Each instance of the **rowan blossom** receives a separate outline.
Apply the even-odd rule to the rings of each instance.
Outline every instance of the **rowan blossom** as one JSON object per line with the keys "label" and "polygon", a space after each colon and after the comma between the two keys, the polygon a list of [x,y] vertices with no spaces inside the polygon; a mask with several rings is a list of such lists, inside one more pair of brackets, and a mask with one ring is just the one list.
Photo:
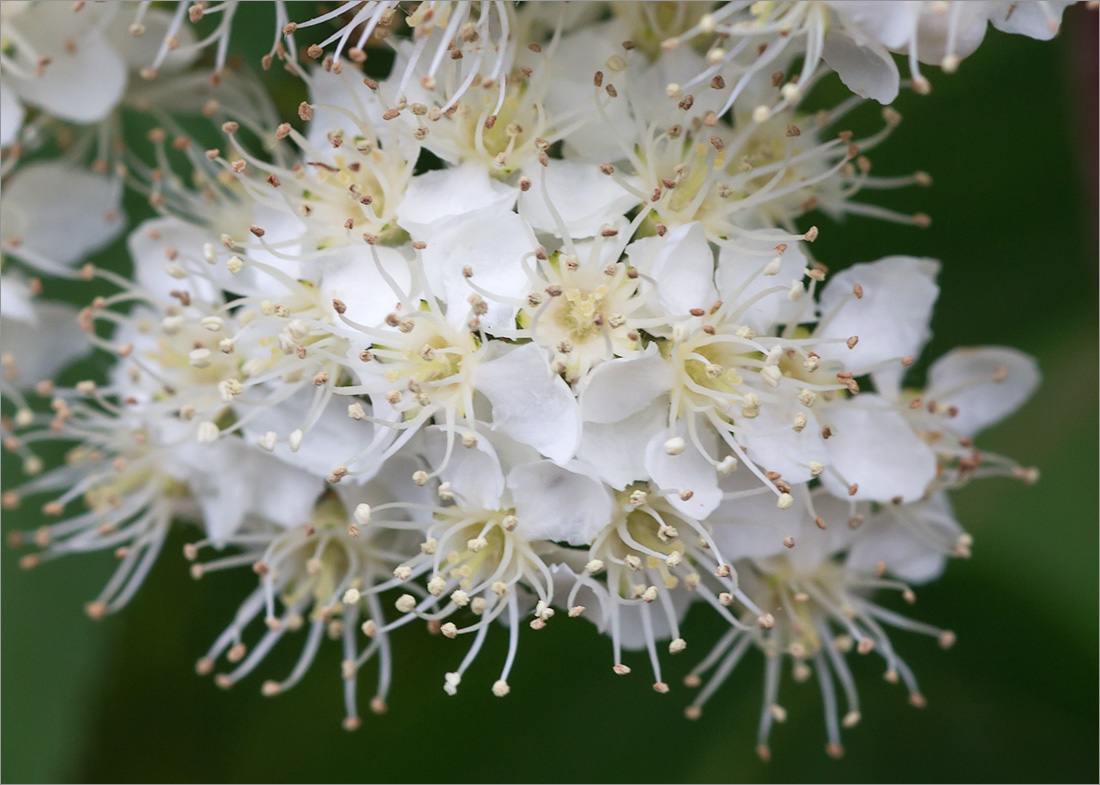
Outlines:
{"label": "rowan blossom", "polygon": [[[502,699],[530,641],[584,617],[611,641],[613,673],[628,676],[634,651],[645,651],[654,690],[666,694],[665,657],[696,651],[680,627],[687,613],[705,614],[723,636],[687,677],[697,718],[753,650],[765,661],[758,752],[766,760],[772,731],[800,701],[781,674],[819,683],[829,755],[863,715],[848,655],[877,653],[917,706],[926,700],[887,628],[930,635],[949,648],[955,634],[894,611],[882,594],[912,594],[974,546],[950,508],[949,491],[985,475],[1037,480],[1037,471],[977,447],[976,434],[1019,409],[1039,384],[1035,361],[1010,347],[959,348],[932,362],[923,381],[913,370],[929,339],[940,261],[896,253],[868,263],[816,252],[813,241],[855,214],[895,222],[899,242],[931,219],[878,206],[879,190],[932,184],[927,174],[880,175],[871,159],[901,119],[889,105],[901,90],[929,91],[921,63],[953,71],[993,27],[1041,39],[1054,35],[1065,3],[667,3],[345,2],[296,20],[281,1],[268,4],[271,44],[258,66],[282,65],[299,97],[286,102],[234,61],[240,3],[3,4],[3,446],[22,460],[23,476],[3,493],[4,508],[40,507],[41,526],[8,534],[27,568],[73,553],[112,550],[120,565],[87,612],[95,619],[120,609],[139,589],[169,537],[181,536],[194,578],[225,569],[251,570],[257,580],[195,666],[226,689],[265,669],[266,654],[286,639],[302,647],[289,675],[259,682],[263,695],[276,696],[306,679],[326,636],[340,642],[346,729],[359,727],[359,670],[378,664],[370,710],[383,714],[400,661],[393,631],[409,624],[467,644],[440,678],[453,697],[493,629],[506,628],[507,650],[490,690]],[[835,72],[854,95],[818,112],[804,100]],[[50,276],[96,288],[80,308],[47,299]],[[121,207],[124,188],[147,201],[153,216],[128,224]],[[95,376],[74,383],[58,370],[91,350]],[[125,263],[85,261],[126,231]],[[852,112],[869,98],[885,105],[868,127]],[[138,144],[127,136],[131,114],[149,126]],[[63,464],[46,467],[46,446],[64,445]],[[49,128],[64,150],[28,142]],[[903,83],[892,52],[906,55],[911,78]]]}

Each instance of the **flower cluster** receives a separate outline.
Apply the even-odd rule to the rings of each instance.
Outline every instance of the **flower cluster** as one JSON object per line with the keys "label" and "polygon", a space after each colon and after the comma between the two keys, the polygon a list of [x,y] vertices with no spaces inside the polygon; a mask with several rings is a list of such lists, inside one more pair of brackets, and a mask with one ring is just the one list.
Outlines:
{"label": "flower cluster", "polygon": [[[820,220],[855,214],[924,227],[927,215],[902,215],[864,200],[878,189],[930,185],[927,174],[873,174],[870,156],[901,118],[886,105],[879,126],[859,135],[843,125],[850,110],[868,100],[889,104],[902,88],[928,93],[922,62],[953,72],[992,26],[1041,39],[1055,34],[1064,3],[629,3],[383,2],[368,0],[295,21],[274,2],[274,43],[260,65],[285,67],[309,92],[293,118],[280,118],[260,81],[228,60],[237,3],[3,4],[4,446],[22,459],[25,479],[2,495],[5,509],[33,503],[47,520],[34,531],[9,533],[28,568],[70,553],[111,550],[120,564],[87,613],[95,619],[121,608],[137,591],[174,526],[188,533],[192,576],[237,567],[257,574],[251,595],[226,599],[227,625],[196,665],[224,688],[249,677],[284,636],[299,641],[302,656],[287,678],[261,682],[271,696],[301,681],[326,636],[342,643],[347,729],[359,726],[357,674],[372,659],[378,667],[370,710],[382,713],[395,667],[390,632],[411,622],[466,645],[440,683],[452,696],[492,630],[509,640],[492,693],[506,696],[520,640],[580,616],[608,635],[614,674],[629,674],[624,651],[646,651],[655,691],[668,692],[662,664],[688,647],[679,626],[691,606],[726,631],[685,680],[699,689],[686,714],[695,718],[751,648],[763,653],[765,694],[757,751],[767,759],[771,725],[782,721],[781,672],[819,683],[830,755],[841,754],[840,731],[861,719],[848,654],[877,654],[916,706],[925,700],[886,629],[923,633],[950,647],[955,635],[892,610],[890,591],[905,599],[971,548],[946,492],[984,475],[1035,480],[1035,471],[975,447],[974,436],[1021,406],[1039,382],[1034,361],[1007,347],[960,348],[932,362],[922,387],[906,374],[927,343],[939,262],[902,255],[830,269],[811,252]],[[127,229],[120,197],[130,187],[158,213],[128,231],[130,273],[79,262]],[[82,279],[102,293],[82,308],[42,299],[43,277]],[[854,95],[828,110],[803,110],[803,98],[834,71]],[[103,375],[67,385],[50,377],[92,346]],[[126,146],[124,111],[152,122],[144,158]],[[39,452],[62,443],[64,463],[48,469]],[[911,78],[902,83],[891,52],[906,54]],[[222,140],[202,150],[198,125]]]}

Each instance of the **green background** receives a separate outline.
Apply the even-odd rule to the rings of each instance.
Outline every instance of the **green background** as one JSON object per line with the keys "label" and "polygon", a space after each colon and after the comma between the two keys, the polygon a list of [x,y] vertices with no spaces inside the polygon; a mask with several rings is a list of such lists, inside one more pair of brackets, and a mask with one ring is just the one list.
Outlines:
{"label": "green background", "polygon": [[[1045,375],[1041,391],[1020,413],[980,437],[979,446],[1041,468],[1042,480],[1032,488],[1010,480],[984,480],[953,494],[959,518],[976,537],[972,560],[950,564],[944,578],[918,592],[914,616],[958,631],[958,644],[944,653],[929,639],[898,633],[893,640],[919,677],[928,708],[910,708],[902,688],[883,683],[878,662],[854,662],[863,700],[863,724],[844,734],[847,757],[837,762],[824,756],[824,730],[817,687],[785,682],[780,698],[792,716],[772,733],[773,760],[765,766],[752,754],[762,686],[759,656],[750,656],[694,723],[681,716],[690,692],[678,682],[719,633],[706,611],[690,614],[685,631],[689,653],[667,662],[671,694],[652,693],[641,654],[627,660],[637,672],[625,678],[612,675],[610,645],[585,622],[555,622],[539,634],[524,629],[510,697],[500,700],[488,693],[506,644],[495,634],[454,699],[442,694],[442,674],[456,665],[465,647],[406,628],[396,636],[397,671],[387,716],[365,715],[362,729],[350,735],[343,730],[338,646],[327,646],[302,685],[275,700],[259,696],[260,681],[288,672],[297,647],[285,642],[253,676],[227,694],[193,673],[194,664],[251,586],[250,574],[219,574],[192,582],[176,536],[132,606],[101,623],[89,622],[80,609],[109,575],[110,555],[71,558],[23,573],[9,550],[2,557],[3,780],[154,781],[1095,781],[1097,774],[1097,479],[1096,14],[1075,8],[1058,40],[1050,44],[991,32],[985,43],[951,78],[929,69],[935,90],[928,97],[901,96],[902,125],[872,156],[876,173],[898,174],[922,168],[934,176],[932,189],[869,195],[876,201],[934,217],[927,231],[857,218],[840,227],[822,218],[817,258],[834,268],[894,253],[935,256],[944,262],[932,344],[923,362],[957,345],[1004,344],[1035,354]],[[38,525],[32,510],[7,513],[4,529]],[[269,44],[269,26],[259,21],[251,49]],[[9,487],[17,472],[5,461]]]}

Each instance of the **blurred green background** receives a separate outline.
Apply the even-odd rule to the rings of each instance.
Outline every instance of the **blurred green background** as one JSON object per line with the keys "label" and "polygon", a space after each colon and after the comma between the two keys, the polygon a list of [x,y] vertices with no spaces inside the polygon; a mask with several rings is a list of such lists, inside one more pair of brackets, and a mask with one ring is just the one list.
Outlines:
{"label": "blurred green background", "polygon": [[[9,550],[2,557],[3,780],[16,781],[1096,781],[1098,749],[1097,696],[1097,440],[1096,13],[1076,7],[1053,44],[994,33],[953,77],[931,73],[935,91],[928,97],[905,95],[896,104],[905,121],[873,157],[876,173],[897,174],[923,168],[935,177],[932,189],[874,195],[876,201],[934,217],[928,231],[855,218],[840,228],[823,219],[816,254],[833,268],[894,253],[935,256],[944,262],[930,358],[958,345],[1006,344],[1038,356],[1045,378],[1039,394],[1018,415],[981,436],[980,446],[1040,467],[1043,478],[1033,488],[1007,480],[985,480],[954,494],[957,513],[976,540],[971,561],[951,563],[945,577],[920,591],[913,615],[958,631],[956,648],[944,653],[929,639],[898,633],[893,640],[918,675],[929,705],[921,711],[907,705],[903,689],[882,682],[877,662],[856,661],[865,721],[845,734],[846,758],[827,759],[817,686],[785,682],[780,698],[792,716],[772,733],[773,760],[765,765],[752,754],[762,688],[759,657],[750,657],[694,723],[681,716],[689,693],[678,681],[720,632],[706,612],[688,616],[689,657],[668,661],[669,696],[651,691],[640,654],[626,661],[638,670],[626,679],[612,675],[610,645],[585,622],[556,622],[539,634],[525,629],[509,698],[497,699],[488,692],[506,643],[496,634],[454,698],[442,694],[443,673],[456,665],[465,648],[405,627],[396,637],[397,673],[387,716],[366,715],[358,732],[344,733],[337,646],[327,647],[302,685],[275,700],[259,696],[260,681],[289,671],[297,648],[285,642],[254,676],[227,694],[194,674],[193,665],[253,583],[245,572],[190,580],[177,536],[129,609],[101,623],[90,622],[80,609],[109,575],[111,556],[69,559],[24,573]],[[31,510],[7,513],[5,529],[37,525]],[[269,27],[258,23],[254,48],[269,44]]]}

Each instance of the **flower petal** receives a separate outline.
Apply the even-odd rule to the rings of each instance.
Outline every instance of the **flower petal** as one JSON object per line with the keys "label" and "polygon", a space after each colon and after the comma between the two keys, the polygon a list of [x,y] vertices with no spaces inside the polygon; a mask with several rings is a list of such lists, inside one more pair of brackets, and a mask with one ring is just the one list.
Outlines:
{"label": "flower petal", "polygon": [[[330,309],[335,325],[340,326],[332,301],[339,300],[346,308],[344,315],[351,321],[370,327],[381,325],[388,314],[393,313],[400,305],[401,295],[390,287],[379,275],[378,264],[389,275],[400,290],[408,296],[410,292],[410,275],[408,262],[398,249],[382,246],[364,248],[347,246],[328,253],[324,257],[320,287],[322,302]],[[377,253],[377,263],[372,256]]]}
{"label": "flower petal", "polygon": [[649,479],[645,461],[646,449],[652,434],[662,428],[668,416],[668,400],[660,397],[647,407],[628,416],[611,423],[585,421],[575,461],[570,466],[596,477],[616,489],[621,490],[632,483]]}
{"label": "flower petal", "polygon": [[516,532],[528,541],[543,540],[562,542],[578,546],[588,545],[610,521],[612,513],[612,499],[603,484],[597,480],[562,468],[546,461],[519,465],[509,473],[507,482],[519,521]]}
{"label": "flower petal", "polygon": [[862,97],[872,99],[884,105],[892,103],[899,93],[900,79],[897,67],[888,51],[880,44],[871,41],[861,45],[841,34],[831,34],[825,38],[822,55],[824,60],[837,74],[843,83],[854,93]]}
{"label": "flower petal", "polygon": [[[814,348],[823,360],[838,360],[850,371],[865,370],[876,364],[918,354],[930,336],[929,321],[939,290],[935,282],[940,264],[934,260],[897,256],[870,263],[857,264],[832,276],[821,295],[820,306],[823,321],[815,333],[817,337],[834,339],[834,343],[824,343]],[[844,341],[854,336],[859,342],[850,350]],[[852,292],[857,283],[862,289],[862,296],[857,298]]]}
{"label": "flower petal", "polygon": [[[464,268],[469,267],[473,274],[472,281],[481,288],[503,298],[521,298],[529,292],[530,284],[521,259],[534,251],[535,243],[521,217],[496,204],[461,216],[432,223],[419,237],[428,243],[422,255],[430,285],[450,307],[447,314],[448,320],[456,326],[464,325],[471,314],[466,301],[474,292],[464,274]],[[514,327],[516,306],[487,300],[488,311],[480,320],[487,329]]]}
{"label": "flower petal", "polygon": [[21,102],[15,92],[4,80],[0,78],[0,146],[5,147],[16,141],[22,128],[25,111]]}
{"label": "flower petal", "polygon": [[518,189],[507,185],[489,176],[488,169],[476,162],[468,162],[454,167],[426,172],[411,179],[396,212],[398,224],[419,239],[428,240],[429,226],[440,221],[491,207],[498,211],[510,211],[515,202]]}
{"label": "flower petal", "polygon": [[714,284],[715,260],[701,223],[694,222],[671,229],[662,237],[651,237],[633,242],[625,249],[631,264],[655,279],[661,304],[672,314],[685,315],[693,308],[708,308],[718,299]]}
{"label": "flower petal", "polygon": [[[681,512],[701,521],[717,508],[722,498],[715,466],[695,446],[689,438],[686,424],[682,420],[677,423],[676,435],[688,442],[686,448],[677,455],[669,455],[664,446],[671,436],[667,430],[658,431],[649,441],[646,448],[646,468],[653,482],[660,488],[670,492],[668,502]],[[713,434],[703,432],[700,436],[704,448],[713,451]],[[679,494],[684,491],[691,491],[690,498],[684,499]]]}
{"label": "flower petal", "polygon": [[[451,489],[466,507],[493,510],[500,509],[505,486],[505,477],[496,451],[488,438],[478,438],[475,447],[467,448],[451,443],[452,452],[446,467],[441,473],[441,478],[450,483]],[[425,430],[425,443],[432,466],[441,463],[446,452],[447,432],[439,426],[432,426]]]}
{"label": "flower petal", "polygon": [[[531,173],[532,187],[519,198],[520,212],[536,230],[559,234],[561,230],[549,208],[554,208],[572,239],[591,237],[597,234],[604,225],[611,225],[638,201],[637,197],[628,192],[613,179],[602,173],[596,165],[566,160],[550,160],[548,166]],[[549,198],[549,206],[540,181],[544,176],[546,180],[545,191]]]}
{"label": "flower petal", "polygon": [[[33,28],[20,31],[35,41],[43,39],[40,55],[50,58],[50,63],[38,75],[27,78],[10,77],[11,85],[26,102],[33,104],[62,119],[77,123],[92,123],[104,119],[121,98],[127,82],[127,69],[123,59],[103,36],[95,33],[79,36],[75,49],[68,49],[47,29],[52,20],[46,18],[46,12],[33,9],[35,16]],[[68,12],[71,16],[71,9],[63,7],[57,11],[50,11],[49,15]],[[45,3],[44,8],[60,6],[65,4]]]}
{"label": "flower petal", "polygon": [[643,354],[606,361],[595,367],[582,381],[578,398],[585,423],[614,423],[643,410],[671,388],[673,374],[670,364],[660,355],[655,345],[651,344]]}
{"label": "flower petal", "polygon": [[1035,359],[1014,349],[998,347],[977,347],[955,349],[937,360],[929,370],[926,397],[940,405],[957,407],[959,413],[949,421],[951,426],[966,435],[970,436],[1011,415],[1030,397],[1039,384],[1040,376]]}
{"label": "flower petal", "polygon": [[826,443],[830,460],[822,477],[824,484],[838,497],[849,498],[849,484],[859,485],[853,499],[886,502],[899,497],[905,502],[921,498],[936,473],[936,460],[933,452],[912,429],[905,418],[881,398],[873,394],[862,393],[857,398],[841,401],[822,414],[833,433]]}
{"label": "flower petal", "polygon": [[493,429],[499,429],[519,442],[530,445],[559,465],[564,465],[573,457],[580,439],[580,411],[570,388],[560,377],[552,373],[542,349],[533,343],[512,349],[501,356],[483,363],[475,371],[475,386],[492,404]]}
{"label": "flower petal", "polygon": [[[20,240],[19,249],[52,265],[70,265],[111,242],[125,227],[125,217],[120,211],[121,185],[108,178],[61,161],[28,164],[17,170],[5,185],[3,193],[3,222],[11,223]],[[5,226],[3,235],[9,241],[14,231]],[[28,264],[34,265],[34,259],[27,259]]]}
{"label": "flower petal", "polygon": [[[793,303],[786,296],[791,281],[802,279],[808,263],[800,243],[788,244],[783,240],[787,235],[779,230],[760,230],[754,234],[758,239],[740,239],[736,246],[723,246],[719,253],[715,281],[724,298],[740,305],[759,298],[744,310],[739,319],[758,333],[766,333],[797,311],[799,304]],[[787,246],[780,258],[779,270],[774,274],[765,276],[762,272],[776,257],[775,248],[782,241]],[[770,289],[777,289],[774,293],[762,295]],[[775,240],[766,238],[768,234],[775,235]]]}

